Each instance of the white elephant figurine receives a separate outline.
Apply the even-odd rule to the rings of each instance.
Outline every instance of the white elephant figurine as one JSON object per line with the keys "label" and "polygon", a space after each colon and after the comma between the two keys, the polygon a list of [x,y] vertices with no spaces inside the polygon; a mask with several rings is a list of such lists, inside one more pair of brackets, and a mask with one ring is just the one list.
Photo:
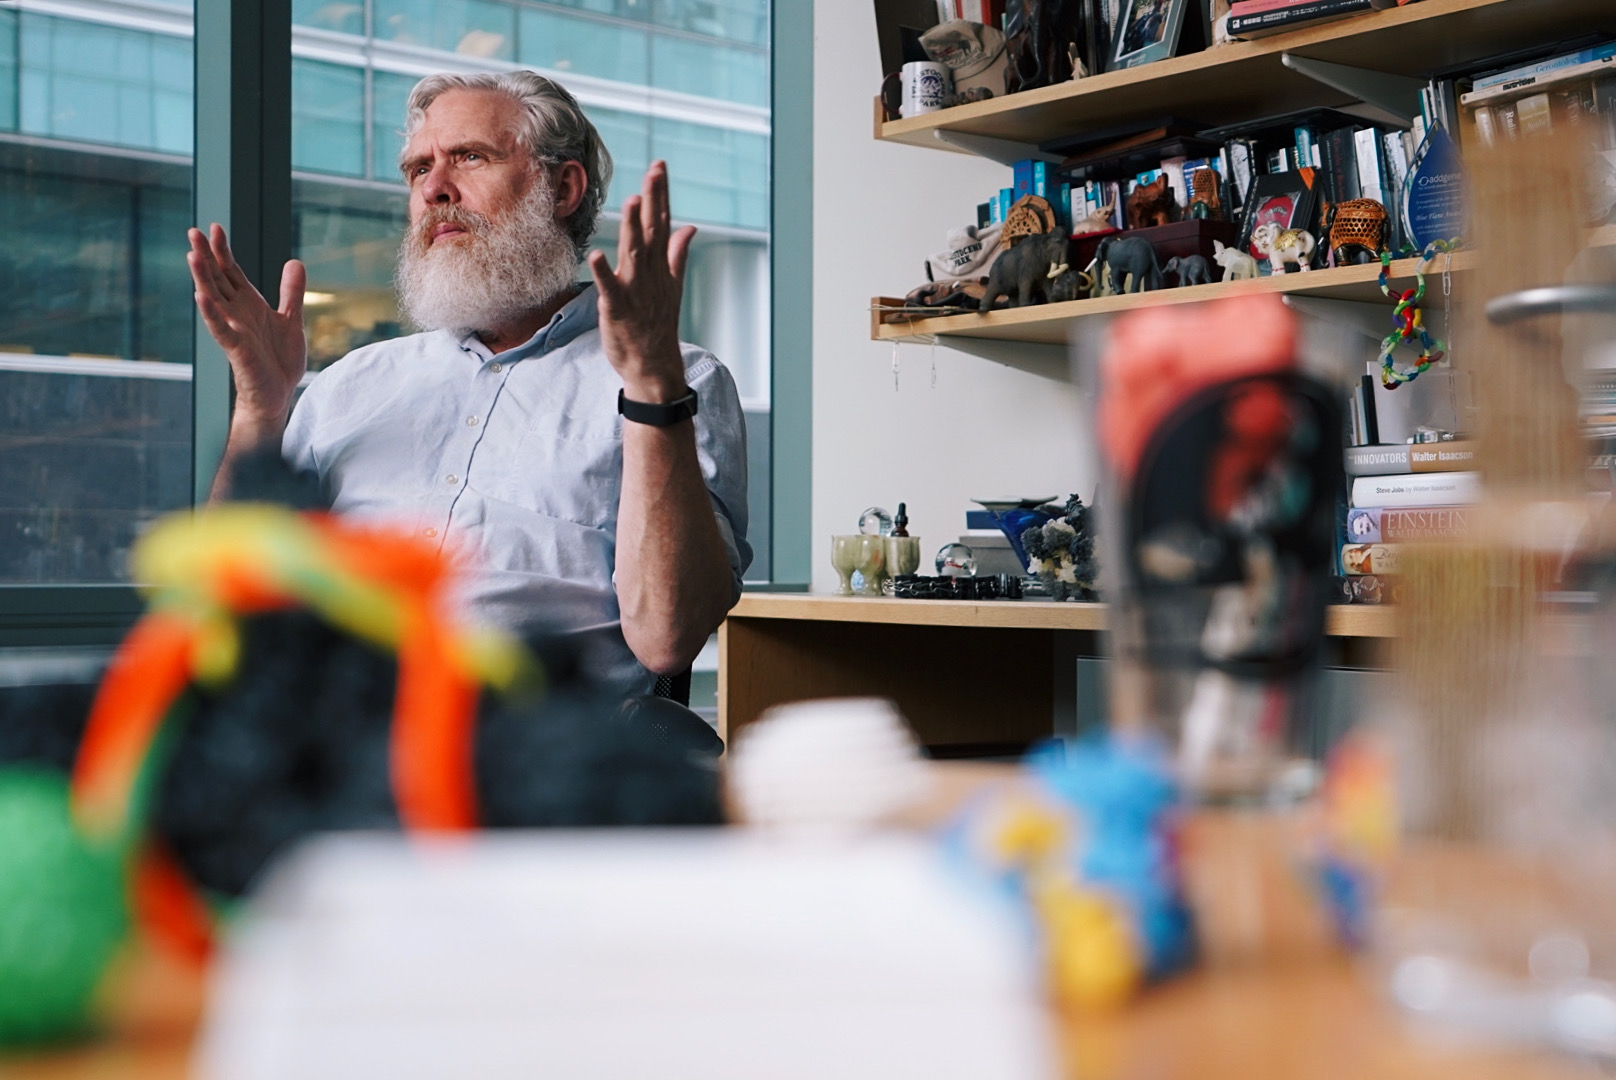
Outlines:
{"label": "white elephant figurine", "polygon": [[1297,263],[1300,272],[1309,271],[1316,243],[1314,237],[1305,229],[1291,228],[1285,229],[1275,222],[1268,222],[1255,229],[1252,234],[1253,246],[1268,257],[1272,275],[1285,275],[1287,263]]}
{"label": "white elephant figurine", "polygon": [[1214,260],[1223,270],[1222,280],[1226,281],[1255,278],[1257,274],[1257,262],[1252,256],[1234,247],[1228,247],[1218,241],[1214,241]]}

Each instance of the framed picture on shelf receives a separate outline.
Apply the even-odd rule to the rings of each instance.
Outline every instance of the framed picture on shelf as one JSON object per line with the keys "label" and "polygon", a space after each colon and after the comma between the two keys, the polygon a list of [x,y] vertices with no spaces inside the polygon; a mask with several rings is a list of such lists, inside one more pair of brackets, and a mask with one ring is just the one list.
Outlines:
{"label": "framed picture on shelf", "polygon": [[883,76],[900,71],[904,63],[929,59],[920,42],[921,35],[939,22],[939,11],[935,0],[875,0],[876,29]]}
{"label": "framed picture on shelf", "polygon": [[1113,30],[1112,42],[1106,70],[1118,70],[1169,58],[1175,54],[1187,9],[1191,6],[1192,0],[1121,0]]}
{"label": "framed picture on shelf", "polygon": [[1252,247],[1252,234],[1257,227],[1274,221],[1282,228],[1312,228],[1316,209],[1316,194],[1307,177],[1297,170],[1256,176],[1245,203],[1240,228],[1239,249],[1257,258],[1260,269],[1265,272],[1268,265],[1265,255]]}

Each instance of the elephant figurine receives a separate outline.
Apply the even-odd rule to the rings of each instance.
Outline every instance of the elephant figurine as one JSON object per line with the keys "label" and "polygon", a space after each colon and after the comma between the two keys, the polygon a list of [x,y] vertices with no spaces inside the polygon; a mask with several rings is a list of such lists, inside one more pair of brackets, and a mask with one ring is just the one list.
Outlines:
{"label": "elephant figurine", "polygon": [[1210,272],[1208,262],[1204,256],[1197,254],[1188,256],[1170,258],[1163,270],[1164,274],[1176,274],[1179,287],[1185,286],[1210,283]]}
{"label": "elephant figurine", "polygon": [[1096,252],[1096,261],[1100,264],[1095,276],[1104,276],[1108,267],[1113,293],[1152,291],[1162,288],[1162,276],[1153,247],[1148,241],[1136,236],[1106,237],[1100,243]]}
{"label": "elephant figurine", "polygon": [[1075,268],[1069,267],[1063,271],[1053,275],[1045,287],[1049,302],[1055,303],[1081,299],[1091,291],[1093,283],[1089,275]]}
{"label": "elephant figurine", "polygon": [[1235,247],[1229,247],[1215,240],[1214,245],[1214,260],[1223,270],[1222,281],[1249,279],[1258,277],[1258,269],[1255,257]]}
{"label": "elephant figurine", "polygon": [[1275,222],[1268,222],[1255,229],[1252,234],[1253,246],[1268,257],[1272,275],[1285,275],[1287,263],[1296,263],[1301,272],[1309,271],[1316,243],[1311,233],[1303,229],[1291,228],[1285,229]]}
{"label": "elephant figurine", "polygon": [[979,312],[990,311],[998,297],[1007,296],[1011,307],[1027,306],[1050,299],[1050,286],[1068,267],[1066,234],[1058,227],[1045,233],[1028,236],[999,255],[990,268],[985,291],[979,304]]}

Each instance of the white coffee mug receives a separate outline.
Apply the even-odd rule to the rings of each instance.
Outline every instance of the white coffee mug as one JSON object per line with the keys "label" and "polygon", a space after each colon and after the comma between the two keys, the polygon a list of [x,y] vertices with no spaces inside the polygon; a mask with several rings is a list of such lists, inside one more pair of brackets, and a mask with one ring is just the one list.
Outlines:
{"label": "white coffee mug", "polygon": [[918,61],[904,64],[902,68],[902,94],[900,110],[901,117],[908,117],[939,110],[947,106],[951,97],[952,83],[949,69],[942,63],[931,61]]}

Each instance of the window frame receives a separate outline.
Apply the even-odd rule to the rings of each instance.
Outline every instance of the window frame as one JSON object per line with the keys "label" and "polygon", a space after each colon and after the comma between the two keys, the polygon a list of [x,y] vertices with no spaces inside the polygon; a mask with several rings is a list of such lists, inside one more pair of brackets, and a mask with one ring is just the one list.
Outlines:
{"label": "window frame", "polygon": [[771,577],[768,582],[748,583],[749,590],[807,592],[811,579],[813,242],[813,5],[774,0],[771,5],[770,267],[771,339]]}
{"label": "window frame", "polygon": [[[291,252],[292,186],[291,136],[292,0],[230,0],[194,5],[193,86],[213,88],[194,97],[193,221],[224,223],[246,275],[275,303],[281,267]],[[810,578],[812,310],[801,298],[812,296],[812,225],[813,105],[812,5],[771,2],[770,272],[771,276],[771,580],[747,583],[748,590],[806,591]],[[144,608],[136,586],[113,584],[0,585],[0,647],[110,645],[120,640]],[[232,392],[228,363],[197,315],[194,319],[192,488],[195,505],[205,501],[228,434]]]}

